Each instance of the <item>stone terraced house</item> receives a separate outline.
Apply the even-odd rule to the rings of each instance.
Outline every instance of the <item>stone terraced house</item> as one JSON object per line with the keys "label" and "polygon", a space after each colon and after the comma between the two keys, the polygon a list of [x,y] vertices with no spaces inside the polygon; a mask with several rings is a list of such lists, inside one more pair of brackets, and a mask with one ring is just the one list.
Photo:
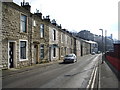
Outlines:
{"label": "stone terraced house", "polygon": [[59,60],[59,52],[60,54],[59,50],[59,46],[60,48],[59,43],[59,28],[54,24],[56,23],[52,23],[50,24],[49,25],[49,60],[51,61],[55,60]]}
{"label": "stone terraced house", "polygon": [[65,29],[61,29],[59,35],[60,51],[60,59],[63,59],[65,55],[71,53],[75,53],[73,52],[74,50],[74,44],[75,46],[74,42],[74,38],[73,38],[71,33],[70,33]]}
{"label": "stone terraced house", "polygon": [[50,21],[50,20],[48,16],[46,18],[42,19],[42,13],[36,12],[38,13],[33,14],[32,19],[33,26],[32,27],[32,41],[31,39],[32,47],[32,63],[34,64],[44,62],[48,62],[49,60],[49,56],[48,58],[49,54],[49,26],[48,28]]}
{"label": "stone terraced house", "polygon": [[[0,51],[1,49],[0,54],[0,68],[2,68],[2,13],[0,13]],[[2,3],[0,1],[0,12],[2,12]]]}
{"label": "stone terraced house", "polygon": [[4,2],[3,4],[2,2],[2,40],[1,38],[2,43],[1,47],[0,47],[2,51],[1,51],[0,55],[2,58],[2,62],[3,68],[9,69],[10,68],[20,68],[25,66],[29,66],[34,64],[38,64],[40,63],[54,61],[59,60],[63,60],[64,56],[67,54],[74,53],[79,57],[83,56],[84,55],[90,54],[91,47],[89,42],[85,40],[79,39],[81,38],[76,37],[66,29],[62,29],[61,25],[58,25],[55,20],[50,21],[50,20],[49,16],[43,17],[41,13],[37,10],[34,14],[30,12],[31,7],[29,4],[29,3],[22,2],[20,6],[16,4],[11,2],[11,3]]}
{"label": "stone terraced house", "polygon": [[31,49],[30,41],[31,35],[30,37],[31,29],[32,29],[31,26],[31,20],[30,5],[28,4],[24,6],[23,4],[21,7],[17,5],[16,4],[11,2],[7,3],[8,2],[3,2],[2,5],[2,35],[3,33],[2,40],[2,61],[3,67],[9,68],[13,68],[14,66],[14,68],[18,67],[27,66],[31,64],[31,53],[30,55],[31,50],[30,47]]}

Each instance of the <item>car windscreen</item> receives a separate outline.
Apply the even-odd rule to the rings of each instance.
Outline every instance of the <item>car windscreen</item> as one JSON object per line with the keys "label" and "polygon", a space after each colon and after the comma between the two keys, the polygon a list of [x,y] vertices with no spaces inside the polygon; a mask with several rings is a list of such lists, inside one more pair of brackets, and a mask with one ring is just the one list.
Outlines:
{"label": "car windscreen", "polygon": [[67,55],[64,57],[73,57],[73,55]]}

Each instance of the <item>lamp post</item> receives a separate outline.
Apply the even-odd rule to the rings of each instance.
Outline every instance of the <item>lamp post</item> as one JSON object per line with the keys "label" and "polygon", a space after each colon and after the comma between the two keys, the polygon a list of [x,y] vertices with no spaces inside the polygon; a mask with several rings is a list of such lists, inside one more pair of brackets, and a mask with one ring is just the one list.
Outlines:
{"label": "lamp post", "polygon": [[107,47],[107,30],[105,30],[105,57],[106,59],[106,55]]}
{"label": "lamp post", "polygon": [[102,31],[102,64],[104,63],[103,60],[103,52],[104,48],[103,47],[104,47],[103,42],[103,29],[98,29]]}

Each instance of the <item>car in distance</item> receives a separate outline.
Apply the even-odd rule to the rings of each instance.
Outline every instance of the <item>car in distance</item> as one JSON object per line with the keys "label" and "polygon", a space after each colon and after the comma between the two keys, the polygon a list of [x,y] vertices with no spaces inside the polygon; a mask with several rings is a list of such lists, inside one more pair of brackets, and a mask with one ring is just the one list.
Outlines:
{"label": "car in distance", "polygon": [[93,55],[95,55],[95,52],[90,53]]}
{"label": "car in distance", "polygon": [[102,52],[98,51],[97,54],[100,54]]}
{"label": "car in distance", "polygon": [[77,62],[77,58],[75,54],[69,54],[65,56],[63,61],[64,63],[69,62],[74,62],[72,63]]}

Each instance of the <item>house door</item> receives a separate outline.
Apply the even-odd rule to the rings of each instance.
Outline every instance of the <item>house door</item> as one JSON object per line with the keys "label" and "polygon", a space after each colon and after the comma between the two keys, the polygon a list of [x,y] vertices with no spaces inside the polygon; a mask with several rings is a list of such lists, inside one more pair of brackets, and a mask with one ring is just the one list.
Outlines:
{"label": "house door", "polygon": [[9,68],[13,68],[14,66],[14,57],[15,53],[14,52],[14,42],[9,42]]}
{"label": "house door", "polygon": [[59,60],[61,59],[60,56],[61,58],[60,47],[59,49]]}
{"label": "house door", "polygon": [[34,59],[35,63],[38,63],[38,46],[36,45],[34,45]]}
{"label": "house door", "polygon": [[51,56],[52,58],[51,53],[51,47],[49,47],[49,59],[51,62]]}
{"label": "house door", "polygon": [[81,56],[83,56],[83,46],[81,44]]}

